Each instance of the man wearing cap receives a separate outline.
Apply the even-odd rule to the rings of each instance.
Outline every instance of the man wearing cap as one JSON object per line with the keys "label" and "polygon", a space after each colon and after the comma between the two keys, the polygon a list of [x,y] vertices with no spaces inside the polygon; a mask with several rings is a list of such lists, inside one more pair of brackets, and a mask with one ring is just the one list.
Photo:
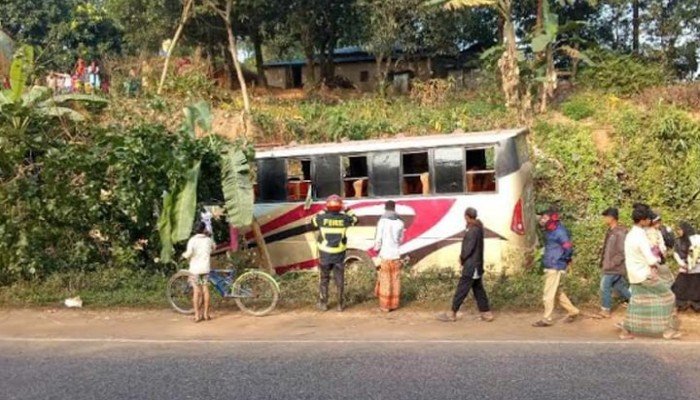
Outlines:
{"label": "man wearing cap", "polygon": [[344,265],[347,246],[347,228],[356,225],[358,221],[357,217],[349,210],[344,210],[342,199],[336,195],[331,195],[326,202],[325,211],[318,214],[312,219],[312,224],[319,232],[318,243],[320,267],[319,301],[317,307],[324,312],[328,309],[328,293],[331,270],[338,292],[338,311],[344,311]]}
{"label": "man wearing cap", "polygon": [[624,244],[627,232],[627,228],[619,224],[619,213],[617,208],[610,207],[602,213],[605,223],[608,227],[604,242],[600,267],[601,265],[602,274],[600,286],[601,294],[601,310],[600,315],[606,318],[611,317],[612,299],[612,294],[613,290],[617,291],[619,295],[627,301],[629,301],[631,295],[629,289],[629,284],[626,279],[625,256]]}
{"label": "man wearing cap", "polygon": [[470,289],[473,291],[480,314],[481,321],[491,322],[494,318],[490,310],[489,301],[483,285],[484,265],[484,241],[483,224],[477,217],[477,210],[470,207],[465,210],[466,230],[462,243],[460,258],[460,263],[462,266],[461,276],[455,293],[450,315],[442,314],[438,316],[438,319],[445,322],[456,321],[458,311],[469,293]]}
{"label": "man wearing cap", "polygon": [[551,207],[541,215],[539,223],[544,230],[546,243],[542,261],[545,273],[543,294],[544,312],[543,318],[532,325],[536,327],[547,327],[553,325],[552,316],[556,300],[567,312],[566,322],[574,322],[581,312],[571,302],[560,286],[572,259],[574,249],[568,231],[560,221],[558,212]]}

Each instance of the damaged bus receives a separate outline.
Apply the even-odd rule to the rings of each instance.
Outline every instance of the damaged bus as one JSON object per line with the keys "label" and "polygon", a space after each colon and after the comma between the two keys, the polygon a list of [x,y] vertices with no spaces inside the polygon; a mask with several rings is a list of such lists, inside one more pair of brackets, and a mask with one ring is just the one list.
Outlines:
{"label": "damaged bus", "polygon": [[[457,268],[465,224],[463,216],[466,207],[475,207],[485,227],[485,261],[487,269],[494,272],[517,270],[531,261],[536,241],[536,223],[531,164],[528,153],[525,129],[471,133],[458,133],[441,135],[278,147],[258,151],[256,155],[255,215],[265,240],[272,263],[278,274],[291,270],[315,268],[317,264],[316,236],[311,223],[312,216],[323,210],[325,199],[334,193],[342,196],[347,207],[359,217],[359,224],[349,229],[347,263],[372,263],[367,251],[372,248],[376,224],[383,211],[385,200],[393,199],[406,227],[401,253],[415,272],[433,268]],[[249,233],[248,243],[255,245]]]}

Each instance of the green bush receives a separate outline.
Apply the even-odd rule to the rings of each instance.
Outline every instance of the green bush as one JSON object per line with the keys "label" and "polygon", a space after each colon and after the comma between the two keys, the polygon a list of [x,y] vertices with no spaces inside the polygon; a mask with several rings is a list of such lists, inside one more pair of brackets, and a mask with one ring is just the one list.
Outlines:
{"label": "green bush", "polygon": [[590,117],[595,114],[595,105],[587,98],[580,96],[575,96],[575,97],[566,102],[561,105],[561,110],[564,115],[576,121],[579,121]]}
{"label": "green bush", "polygon": [[668,82],[671,76],[662,63],[646,61],[633,55],[625,55],[604,51],[598,51],[590,56],[595,64],[587,67],[583,70],[579,79],[585,86],[592,89],[601,90],[623,95],[629,95],[641,92],[645,88],[662,85]]}
{"label": "green bush", "polygon": [[[144,125],[126,128],[116,126],[105,128],[67,123],[60,124],[26,109],[4,109],[0,118],[3,145],[0,150],[0,285],[23,279],[43,279],[57,272],[78,271],[92,271],[105,268],[154,268],[159,248],[156,222],[163,192],[184,175],[190,159],[202,156],[207,149],[186,134],[173,134],[160,126]],[[21,129],[15,129],[17,120],[25,121]]]}

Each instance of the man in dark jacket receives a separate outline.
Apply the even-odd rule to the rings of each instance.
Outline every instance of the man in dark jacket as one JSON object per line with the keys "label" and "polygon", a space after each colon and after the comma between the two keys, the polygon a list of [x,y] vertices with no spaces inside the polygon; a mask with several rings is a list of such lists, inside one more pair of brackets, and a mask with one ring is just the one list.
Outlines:
{"label": "man in dark jacket", "polygon": [[631,296],[629,288],[629,284],[625,278],[626,274],[624,247],[625,238],[627,233],[627,228],[618,223],[619,213],[617,209],[612,207],[605,210],[602,214],[606,224],[609,228],[606,234],[602,252],[601,263],[602,274],[600,287],[601,291],[601,311],[600,315],[608,319],[611,315],[612,301],[612,296],[613,288],[616,292],[628,302]]}
{"label": "man in dark jacket", "polygon": [[454,298],[450,315],[443,314],[438,318],[443,321],[456,321],[458,311],[471,289],[474,294],[480,314],[480,319],[489,322],[494,319],[493,315],[490,310],[488,297],[483,286],[484,264],[484,241],[483,224],[477,218],[477,211],[473,208],[468,208],[465,212],[465,218],[467,226],[465,234],[463,238],[460,256],[460,263],[462,267],[461,277],[458,284]]}
{"label": "man in dark jacket", "polygon": [[344,266],[347,246],[347,229],[357,224],[358,220],[352,211],[346,210],[340,197],[336,195],[332,195],[327,199],[325,212],[319,213],[312,219],[312,223],[319,233],[317,246],[319,250],[320,271],[319,300],[317,306],[319,310],[324,311],[328,310],[328,293],[331,270],[338,292],[338,300],[337,311],[342,312],[344,308]]}
{"label": "man in dark jacket", "polygon": [[552,316],[556,300],[567,312],[566,322],[574,322],[581,312],[571,302],[560,286],[572,259],[573,253],[573,247],[568,230],[561,224],[558,212],[552,207],[541,215],[540,224],[544,230],[545,238],[545,248],[542,261],[545,273],[543,294],[544,312],[543,318],[532,325],[536,327],[547,327],[553,325]]}

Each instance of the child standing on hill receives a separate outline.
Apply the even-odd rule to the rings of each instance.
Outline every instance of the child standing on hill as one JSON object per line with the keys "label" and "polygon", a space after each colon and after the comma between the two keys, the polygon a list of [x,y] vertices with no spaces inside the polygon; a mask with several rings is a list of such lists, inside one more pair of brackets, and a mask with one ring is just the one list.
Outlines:
{"label": "child standing on hill", "polygon": [[208,285],[210,266],[210,257],[215,245],[213,241],[207,233],[207,228],[205,222],[198,222],[196,229],[196,234],[188,240],[186,252],[181,256],[189,261],[189,271],[192,275],[190,278],[190,283],[193,288],[193,304],[195,311],[194,322],[198,322],[211,319],[210,312],[210,295]]}

